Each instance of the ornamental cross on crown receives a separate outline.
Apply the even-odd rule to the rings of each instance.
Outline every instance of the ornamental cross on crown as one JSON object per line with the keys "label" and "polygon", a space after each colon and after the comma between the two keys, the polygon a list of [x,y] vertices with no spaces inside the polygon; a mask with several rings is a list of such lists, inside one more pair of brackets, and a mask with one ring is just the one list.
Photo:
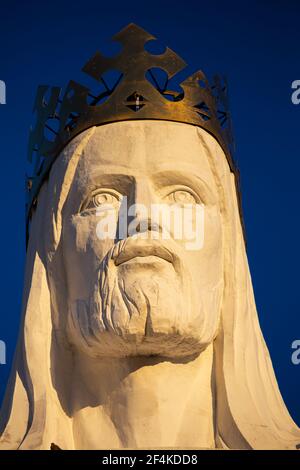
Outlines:
{"label": "ornamental cross on crown", "polygon": [[[180,92],[169,89],[170,80],[186,66],[185,62],[175,53],[167,47],[163,54],[152,54],[145,49],[145,44],[156,38],[134,24],[130,24],[112,38],[123,45],[121,51],[114,57],[105,57],[98,52],[89,60],[82,70],[104,87],[98,95],[92,94],[88,88],[74,81],[70,81],[63,95],[60,87],[39,86],[34,106],[37,118],[35,127],[30,130],[28,158],[33,166],[33,174],[28,177],[26,186],[27,194],[26,216],[28,221],[40,188],[56,158],[65,146],[77,135],[90,127],[119,121],[147,119],[164,120],[186,123],[202,127],[215,137],[224,150],[232,172],[237,173],[230,152],[232,141],[225,80],[215,76],[214,83],[210,85],[204,74],[199,70],[180,83]],[[113,87],[109,87],[103,77],[108,70],[118,70],[119,76]],[[154,74],[158,68],[166,73],[165,83],[161,87]],[[54,131],[53,120],[56,124]]]}

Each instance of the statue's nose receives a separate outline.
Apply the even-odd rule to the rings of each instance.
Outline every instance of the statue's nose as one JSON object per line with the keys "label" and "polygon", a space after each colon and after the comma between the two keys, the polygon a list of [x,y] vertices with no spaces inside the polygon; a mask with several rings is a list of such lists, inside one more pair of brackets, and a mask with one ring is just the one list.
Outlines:
{"label": "statue's nose", "polygon": [[146,178],[136,178],[135,183],[133,189],[132,202],[137,206],[142,206],[146,207],[150,209],[152,204],[156,202],[156,196],[155,191],[150,181]]}
{"label": "statue's nose", "polygon": [[128,210],[128,223],[132,225],[133,219],[136,233],[148,231],[160,231],[159,223],[153,218],[153,205],[157,204],[159,201],[154,189],[150,182],[146,179],[136,179],[133,193],[131,198],[130,198]]}
{"label": "statue's nose", "polygon": [[137,223],[136,228],[136,232],[139,233],[147,231],[153,231],[160,232],[161,228],[160,229],[159,223],[149,217],[148,219],[142,219]]}

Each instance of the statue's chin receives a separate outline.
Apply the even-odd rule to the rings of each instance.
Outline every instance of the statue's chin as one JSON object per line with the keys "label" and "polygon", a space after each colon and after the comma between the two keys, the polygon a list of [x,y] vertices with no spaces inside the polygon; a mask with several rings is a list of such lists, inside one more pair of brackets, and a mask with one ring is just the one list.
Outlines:
{"label": "statue's chin", "polygon": [[177,275],[172,267],[162,265],[164,269],[170,270],[168,277],[161,272],[153,271],[151,276],[146,276],[142,269],[126,269],[126,277],[123,270],[108,270],[96,286],[92,298],[89,302],[77,301],[71,308],[71,333],[72,342],[93,356],[110,357],[149,356],[158,356],[174,358],[189,357],[199,353],[208,345],[201,342],[201,326],[197,308],[193,308],[191,296],[184,287],[181,277]]}
{"label": "statue's chin", "polygon": [[206,347],[200,339],[199,334],[200,330],[199,319],[191,317],[188,311],[182,308],[183,302],[179,292],[169,292],[169,296],[161,296],[154,290],[142,289],[140,283],[125,290],[115,289],[103,310],[99,309],[95,311],[88,302],[80,301],[73,305],[71,312],[71,342],[77,347],[94,357],[113,357],[118,358],[131,356],[161,356],[175,359],[197,355]]}

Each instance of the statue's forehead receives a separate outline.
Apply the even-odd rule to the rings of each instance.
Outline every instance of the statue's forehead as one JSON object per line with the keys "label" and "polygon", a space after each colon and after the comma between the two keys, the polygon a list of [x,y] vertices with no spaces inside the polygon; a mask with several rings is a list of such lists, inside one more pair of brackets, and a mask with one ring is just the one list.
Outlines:
{"label": "statue's forehead", "polygon": [[206,151],[198,134],[196,127],[191,125],[164,121],[126,121],[96,127],[83,152],[79,168],[90,181],[99,175],[110,174],[122,174],[136,176],[140,175],[149,177],[159,173],[163,174],[171,171],[175,174],[181,172],[201,176],[208,184],[213,183],[213,177],[209,164]]}

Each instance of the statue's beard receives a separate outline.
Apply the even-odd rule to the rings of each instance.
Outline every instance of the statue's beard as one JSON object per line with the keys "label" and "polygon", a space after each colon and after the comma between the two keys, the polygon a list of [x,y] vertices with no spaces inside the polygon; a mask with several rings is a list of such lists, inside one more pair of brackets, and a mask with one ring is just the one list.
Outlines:
{"label": "statue's beard", "polygon": [[[172,251],[172,262],[155,255],[143,255],[118,264],[118,254],[126,252],[126,239],[115,245],[109,252],[101,264],[93,293],[88,300],[78,300],[70,305],[68,327],[70,340],[76,346],[90,355],[104,357],[146,356],[151,355],[176,358],[191,356],[198,354],[204,346],[199,337],[199,313],[192,308],[192,296],[191,281],[178,255]],[[141,248],[143,252],[144,245],[142,241]]]}

